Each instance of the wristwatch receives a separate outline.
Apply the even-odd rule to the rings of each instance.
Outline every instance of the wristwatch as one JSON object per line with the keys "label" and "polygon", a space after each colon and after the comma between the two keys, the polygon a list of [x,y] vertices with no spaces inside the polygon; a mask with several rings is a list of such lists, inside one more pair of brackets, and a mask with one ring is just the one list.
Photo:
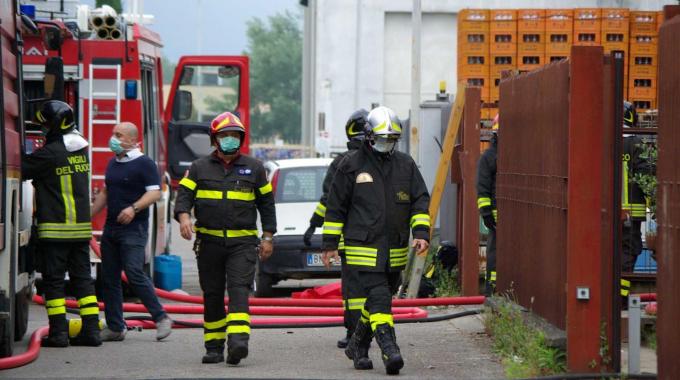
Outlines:
{"label": "wristwatch", "polygon": [[273,237],[269,236],[264,236],[264,234],[261,238],[262,240],[271,242],[273,241]]}
{"label": "wristwatch", "polygon": [[135,211],[135,214],[139,212],[139,208],[134,204],[131,204],[131,208],[132,206],[134,213]]}

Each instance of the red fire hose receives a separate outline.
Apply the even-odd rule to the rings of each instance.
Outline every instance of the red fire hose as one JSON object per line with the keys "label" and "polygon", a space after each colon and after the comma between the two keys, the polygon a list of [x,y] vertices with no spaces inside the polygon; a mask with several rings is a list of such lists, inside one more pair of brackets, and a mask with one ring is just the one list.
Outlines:
{"label": "red fire hose", "polygon": [[41,345],[41,339],[48,334],[49,329],[46,325],[35,330],[31,337],[27,351],[23,353],[0,359],[0,370],[5,369],[9,369],[19,367],[27,364],[37,359],[38,358]]}

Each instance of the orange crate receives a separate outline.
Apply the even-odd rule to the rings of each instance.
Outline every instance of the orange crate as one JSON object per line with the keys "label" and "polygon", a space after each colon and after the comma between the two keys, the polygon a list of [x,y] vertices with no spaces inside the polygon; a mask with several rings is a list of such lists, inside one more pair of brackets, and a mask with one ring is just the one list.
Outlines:
{"label": "orange crate", "polygon": [[650,98],[655,99],[657,94],[657,88],[645,88],[633,87],[629,87],[629,96],[632,98]]}
{"label": "orange crate", "polygon": [[490,23],[490,32],[517,32],[517,10],[491,10],[489,15]]}
{"label": "orange crate", "polygon": [[630,46],[630,53],[636,55],[657,55],[658,53],[657,35],[653,34],[641,34],[639,35],[631,35]]}
{"label": "orange crate", "polygon": [[630,11],[630,30],[631,34],[648,33],[655,33],[657,30],[657,25],[658,13],[653,11]]}
{"label": "orange crate", "polygon": [[560,31],[567,32],[571,34],[573,30],[573,10],[569,9],[547,9],[546,12],[546,32],[556,31]]}
{"label": "orange crate", "polygon": [[500,53],[508,53],[512,54],[516,53],[517,49],[517,33],[515,32],[506,31],[494,32],[492,30],[491,35],[490,52],[491,54]]}
{"label": "orange crate", "polygon": [[554,54],[546,54],[546,56],[545,60],[546,64],[550,64],[550,63],[564,59],[569,57],[569,54],[562,54],[556,53]]}
{"label": "orange crate", "polygon": [[660,28],[665,20],[664,17],[664,13],[663,11],[659,11],[657,15],[657,33]]}
{"label": "orange crate", "polygon": [[531,71],[541,67],[546,64],[546,56],[542,54],[538,55],[520,55],[518,58],[518,64],[517,66],[519,71]]}
{"label": "orange crate", "polygon": [[517,25],[518,32],[544,32],[545,28],[546,20],[545,21],[546,14],[545,10],[539,9],[523,9],[517,11],[518,27]]}
{"label": "orange crate", "polygon": [[484,120],[489,119],[489,108],[481,108],[480,119]]}
{"label": "orange crate", "polygon": [[648,110],[657,108],[657,97],[638,97],[632,96],[632,92],[628,92],[631,96],[629,96],[629,101],[633,103],[636,108],[638,113],[647,111]]}
{"label": "orange crate", "polygon": [[[482,64],[476,63],[471,64],[467,63],[462,63],[458,65],[458,75],[464,77],[484,77],[489,75],[490,67],[488,63]],[[481,57],[467,57],[468,61],[466,62],[480,62],[477,60]],[[484,61],[488,62],[488,60]]]}
{"label": "orange crate", "polygon": [[489,32],[489,10],[477,9],[464,9],[459,12],[458,26],[459,30],[467,32]]}
{"label": "orange crate", "polygon": [[488,55],[489,51],[489,46],[490,36],[488,32],[460,31],[459,29],[458,46],[458,51],[461,53],[477,54],[481,54]]}
{"label": "orange crate", "polygon": [[635,77],[639,78],[644,77],[658,77],[658,67],[649,65],[632,65],[629,69],[629,73],[631,77]]}
{"label": "orange crate", "polygon": [[459,82],[464,82],[467,86],[476,87],[480,87],[482,90],[482,99],[489,99],[490,93],[489,76],[474,76],[458,75]]}
{"label": "orange crate", "polygon": [[601,29],[603,33],[603,35],[605,31],[625,31],[627,35],[629,28],[630,12],[628,9],[618,8],[605,8],[601,10],[602,16],[602,25]]}
{"label": "orange crate", "polygon": [[581,9],[575,9],[574,14],[573,45],[582,45],[595,46],[600,45],[601,39],[601,10],[598,8],[585,8]]}

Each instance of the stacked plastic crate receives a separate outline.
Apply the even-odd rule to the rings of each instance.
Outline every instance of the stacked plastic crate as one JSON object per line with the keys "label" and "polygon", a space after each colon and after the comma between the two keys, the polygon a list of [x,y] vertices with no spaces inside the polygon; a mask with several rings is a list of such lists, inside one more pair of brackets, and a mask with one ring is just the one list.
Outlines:
{"label": "stacked plastic crate", "polygon": [[491,63],[490,70],[491,92],[491,102],[494,106],[490,111],[490,118],[494,117],[498,106],[499,96],[499,86],[503,71],[513,70],[517,69],[517,10],[491,10],[490,15],[490,33],[491,37],[490,48],[490,53]]}
{"label": "stacked plastic crate", "polygon": [[573,10],[569,9],[556,9],[554,10],[546,10],[546,63],[557,61],[567,58],[569,55],[573,40]]}
{"label": "stacked plastic crate", "polygon": [[573,45],[578,46],[601,46],[601,8],[579,8],[574,10],[573,27],[574,36]]}
{"label": "stacked plastic crate", "polygon": [[658,47],[657,43],[658,31],[657,24],[658,12],[634,11],[630,13],[630,73],[628,83],[628,97],[630,101],[634,103],[639,113],[647,110],[656,108],[657,86],[657,67]]}
{"label": "stacked plastic crate", "polygon": [[[628,84],[629,66],[629,15],[630,13],[628,9],[614,8],[602,9],[602,28],[601,37],[602,45],[606,54],[616,51],[624,51],[624,83]],[[628,92],[627,85],[624,85],[624,98],[628,98]]]}
{"label": "stacked plastic crate", "polygon": [[518,70],[521,72],[534,70],[546,64],[546,60],[545,26],[546,24],[545,17],[546,13],[545,10],[534,9],[518,10]]}
{"label": "stacked plastic crate", "polygon": [[[482,88],[482,103],[491,103],[490,88],[490,59],[489,50],[490,46],[489,42],[490,36],[489,10],[485,10],[465,9],[460,12],[458,24],[458,81],[463,81],[469,86],[476,86]],[[488,111],[482,108],[482,118],[488,118]]]}

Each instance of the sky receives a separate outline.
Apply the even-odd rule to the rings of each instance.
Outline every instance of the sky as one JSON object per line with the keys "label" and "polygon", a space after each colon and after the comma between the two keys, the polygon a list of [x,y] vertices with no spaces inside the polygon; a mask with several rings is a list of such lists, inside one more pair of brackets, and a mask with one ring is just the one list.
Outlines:
{"label": "sky", "polygon": [[[175,63],[181,55],[203,54],[240,55],[247,46],[246,27],[246,22],[254,17],[266,20],[269,16],[288,10],[292,12],[301,12],[301,7],[298,0],[143,0],[143,13],[154,15],[156,20],[148,27],[160,34],[164,44],[163,53]],[[80,2],[94,7],[95,0],[84,0]],[[124,13],[130,1],[123,0]]]}

